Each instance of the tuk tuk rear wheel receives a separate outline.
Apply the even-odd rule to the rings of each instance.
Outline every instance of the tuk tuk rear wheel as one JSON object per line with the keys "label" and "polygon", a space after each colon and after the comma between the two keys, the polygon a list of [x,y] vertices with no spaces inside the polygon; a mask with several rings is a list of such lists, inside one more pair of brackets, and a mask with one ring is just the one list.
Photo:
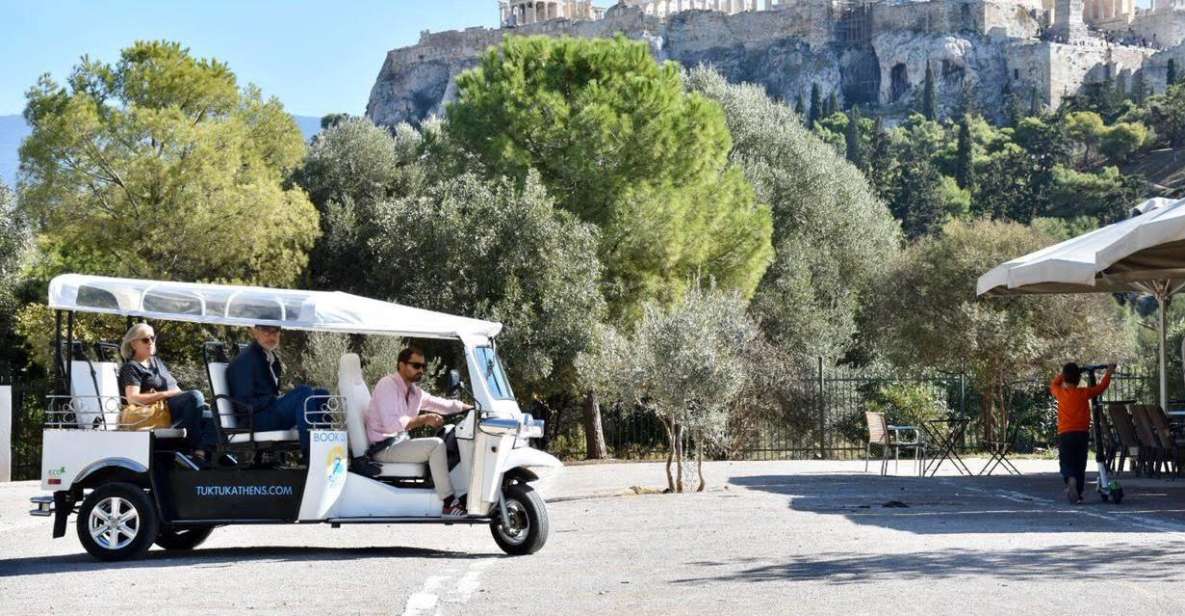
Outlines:
{"label": "tuk tuk rear wheel", "polygon": [[503,551],[510,555],[525,555],[534,553],[543,547],[549,535],[549,519],[544,501],[528,484],[511,484],[504,486],[503,493],[510,522],[510,529],[504,526],[500,509],[495,503],[490,526],[494,540]]}
{"label": "tuk tuk rear wheel", "polygon": [[190,526],[184,527],[162,526],[155,540],[155,544],[166,550],[190,550],[196,548],[208,538],[213,530],[214,526]]}
{"label": "tuk tuk rear wheel", "polygon": [[87,552],[99,560],[116,561],[139,558],[150,548],[157,534],[158,520],[152,501],[143,489],[133,484],[118,482],[99,486],[84,499],[77,518],[77,531],[80,541]]}

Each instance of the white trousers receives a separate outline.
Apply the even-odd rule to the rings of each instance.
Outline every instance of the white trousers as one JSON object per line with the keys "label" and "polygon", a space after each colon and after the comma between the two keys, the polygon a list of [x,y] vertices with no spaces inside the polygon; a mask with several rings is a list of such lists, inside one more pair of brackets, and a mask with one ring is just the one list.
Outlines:
{"label": "white trousers", "polygon": [[373,459],[378,462],[401,463],[420,463],[427,462],[435,488],[439,496],[443,500],[454,494],[449,477],[446,447],[442,439],[434,437],[409,439],[396,443],[374,455]]}

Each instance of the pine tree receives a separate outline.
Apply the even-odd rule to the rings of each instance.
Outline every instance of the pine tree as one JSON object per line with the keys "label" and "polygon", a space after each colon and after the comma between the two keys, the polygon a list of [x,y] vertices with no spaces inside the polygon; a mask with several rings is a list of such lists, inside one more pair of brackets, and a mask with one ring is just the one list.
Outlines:
{"label": "pine tree", "polygon": [[804,112],[804,104],[802,95],[799,93],[796,98],[796,102],[794,108],[795,113],[802,119]]}
{"label": "pine tree", "polygon": [[837,96],[834,89],[830,94],[827,101],[825,117],[829,116],[835,113],[839,110]]}
{"label": "pine tree", "polygon": [[1177,77],[1176,64],[1175,59],[1171,58],[1167,61],[1166,74],[1166,89],[1170,86],[1175,85]]}
{"label": "pine tree", "polygon": [[810,108],[807,123],[807,128],[812,130],[817,120],[820,118],[821,110],[822,101],[818,84],[813,83],[811,87],[810,100]]}
{"label": "pine tree", "polygon": [[1033,117],[1041,115],[1041,101],[1036,87],[1035,86],[1031,89],[1030,98],[1029,116]]}
{"label": "pine tree", "polygon": [[921,113],[928,120],[934,120],[936,116],[935,86],[933,73],[931,65],[927,60],[925,73]]}
{"label": "pine tree", "polygon": [[864,159],[863,146],[861,139],[859,126],[861,119],[858,107],[853,107],[848,116],[848,123],[845,135],[846,145],[846,157],[852,164],[862,171],[866,170],[866,163]]}
{"label": "pine tree", "polygon": [[964,115],[960,120],[957,144],[955,178],[959,187],[965,189],[971,189],[974,183],[973,145],[969,126],[970,120],[968,115]]}

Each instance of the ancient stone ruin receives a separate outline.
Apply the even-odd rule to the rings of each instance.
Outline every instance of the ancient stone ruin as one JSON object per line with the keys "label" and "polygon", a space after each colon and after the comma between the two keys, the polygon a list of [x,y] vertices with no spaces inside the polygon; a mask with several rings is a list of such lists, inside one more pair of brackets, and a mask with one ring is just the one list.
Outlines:
{"label": "ancient stone ruin", "polygon": [[1138,9],[1132,0],[952,0],[855,2],[847,0],[623,0],[605,10],[586,0],[503,0],[498,3],[502,26],[422,34],[418,44],[388,52],[365,111],[378,124],[415,123],[441,111],[455,95],[455,77],[476,64],[480,54],[509,35],[609,37],[619,34],[648,42],[655,57],[689,66],[710,64],[732,81],[759,83],[772,95],[792,104],[808,98],[813,85],[818,85],[825,101],[833,92],[843,106],[855,105],[895,122],[915,109],[928,63],[935,77],[940,115],[948,116],[968,107],[1000,120],[1010,105],[1056,107],[1064,96],[1078,92],[1085,84],[1108,79],[1129,89],[1141,83],[1150,93],[1164,90],[1168,58],[1185,67],[1185,0],[1157,0],[1150,9]]}

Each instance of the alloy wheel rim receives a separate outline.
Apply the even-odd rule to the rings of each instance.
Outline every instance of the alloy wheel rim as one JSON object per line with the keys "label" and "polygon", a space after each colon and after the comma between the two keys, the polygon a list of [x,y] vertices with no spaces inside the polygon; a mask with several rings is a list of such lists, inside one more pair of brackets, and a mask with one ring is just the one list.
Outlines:
{"label": "alloy wheel rim", "polygon": [[126,499],[117,495],[100,500],[91,510],[88,522],[90,536],[97,545],[108,550],[119,550],[130,544],[139,533],[140,523],[138,510]]}

